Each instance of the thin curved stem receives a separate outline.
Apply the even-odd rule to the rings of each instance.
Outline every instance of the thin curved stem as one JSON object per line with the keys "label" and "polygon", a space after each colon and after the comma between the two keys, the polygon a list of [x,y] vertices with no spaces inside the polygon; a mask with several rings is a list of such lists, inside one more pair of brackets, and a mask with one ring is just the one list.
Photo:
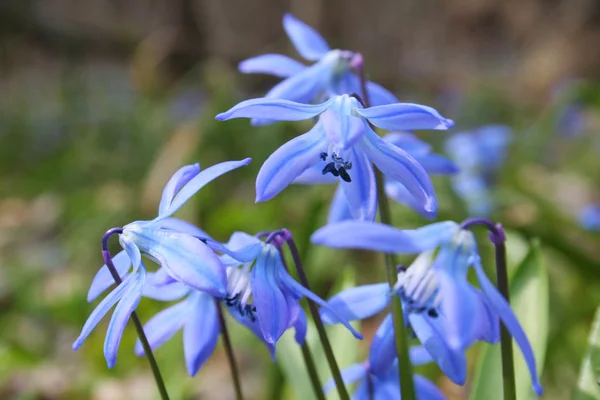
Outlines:
{"label": "thin curved stem", "polygon": [[223,345],[225,349],[231,373],[237,400],[243,400],[243,396],[241,386],[239,374],[234,354],[227,328],[226,323],[219,300],[215,299],[216,306],[217,308],[220,327],[220,331],[223,341]]}
{"label": "thin curved stem", "polygon": [[[401,398],[405,400],[411,400],[416,399],[413,378],[413,371],[409,356],[408,340],[405,328],[404,316],[400,299],[395,295],[391,302],[393,322],[395,337],[395,342],[399,368],[400,390]],[[390,209],[388,199],[385,191],[383,174],[379,170],[375,168],[375,172],[380,220],[383,224],[392,225]],[[370,106],[370,100],[366,85],[366,80],[364,74],[364,68],[361,56],[354,68],[359,77],[360,81],[362,95],[362,99],[361,103],[366,107]],[[397,272],[395,258],[393,254],[385,253],[386,275],[391,290],[397,282]]]}
{"label": "thin curved stem", "polygon": [[[323,349],[341,400],[349,400],[350,398],[342,378],[340,369],[335,358],[334,354],[323,323],[315,303],[312,300],[308,299],[309,310],[314,321]],[[309,282],[303,267],[297,247],[290,232],[286,229],[281,229],[281,233],[289,249],[297,271],[300,282],[306,289],[311,290]]]}
{"label": "thin curved stem", "polygon": [[[165,400],[169,400],[169,396],[157,363],[150,345],[145,334],[142,324],[136,312],[134,310],[131,315],[131,319],[133,322],[146,356],[149,362],[161,399]],[[102,252],[103,258],[113,278],[117,284],[121,284],[122,280],[112,261],[111,255],[108,249],[108,239],[114,234],[119,234],[123,232],[122,228],[112,228],[106,232],[102,240]]]}
{"label": "thin curved stem", "polygon": [[[485,218],[469,218],[460,225],[461,229],[468,229],[479,224],[488,228],[490,241],[495,245],[495,256],[497,280],[497,288],[510,305],[509,284],[506,257],[506,239],[504,229],[500,223],[496,224],[490,220]],[[514,365],[514,360],[512,344],[512,337],[501,321],[501,347],[504,399],[509,400],[516,400],[516,389]]]}

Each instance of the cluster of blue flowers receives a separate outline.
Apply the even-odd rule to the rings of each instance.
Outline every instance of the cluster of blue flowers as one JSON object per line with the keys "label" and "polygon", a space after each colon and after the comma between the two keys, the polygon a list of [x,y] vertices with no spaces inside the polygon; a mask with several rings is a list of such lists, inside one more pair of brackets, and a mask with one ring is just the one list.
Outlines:
{"label": "cluster of blue flowers", "polygon": [[[376,315],[397,299],[401,302],[406,326],[421,343],[409,349],[412,364],[436,363],[444,374],[456,384],[464,384],[468,373],[465,351],[477,341],[498,343],[501,320],[519,345],[529,368],[535,393],[542,394],[532,349],[510,305],[485,275],[473,234],[454,222],[439,222],[414,230],[402,230],[375,222],[379,202],[375,166],[385,177],[385,194],[428,218],[435,218],[438,205],[429,174],[455,174],[460,168],[467,177],[455,176],[459,191],[471,196],[489,173],[480,167],[501,164],[497,149],[507,144],[505,129],[493,127],[480,130],[475,141],[465,135],[456,135],[448,145],[455,162],[431,152],[431,147],[408,131],[423,129],[447,130],[455,124],[428,106],[399,102],[394,95],[379,85],[364,80],[362,55],[348,50],[332,50],[318,33],[288,13],[283,20],[284,28],[300,55],[315,64],[308,66],[282,55],[270,54],[247,59],[238,66],[245,73],[266,73],[285,78],[262,98],[244,101],[215,117],[220,120],[244,117],[258,125],[281,121],[315,120],[313,128],[281,146],[264,162],[256,179],[256,201],[268,201],[292,183],[303,184],[338,183],[326,226],[313,233],[312,243],[337,248],[358,248],[390,253],[419,254],[410,268],[398,267],[395,287],[383,282],[345,290],[326,302],[291,277],[281,256],[282,241],[275,235],[234,232],[227,243],[220,243],[198,227],[171,216],[205,185],[221,175],[248,164],[251,159],[223,162],[202,171],[198,163],[180,168],[166,184],[155,220],[137,221],[108,232],[118,235],[123,250],[111,260],[122,281],[97,305],[72,348],[78,349],[100,320],[116,305],[107,330],[104,352],[109,368],[115,365],[119,344],[125,325],[143,297],[176,303],[161,311],[143,326],[151,348],[155,350],[182,328],[186,366],[190,375],[195,375],[214,350],[221,330],[219,315],[221,307],[264,342],[273,355],[280,336],[293,327],[297,343],[303,344],[308,323],[299,302],[304,297],[321,306],[321,319],[326,323],[343,323],[357,339],[363,338],[348,322]],[[361,382],[354,394],[354,399],[392,399],[401,396],[392,316],[386,316],[372,341],[367,362],[350,366],[342,373],[345,383]],[[115,283],[109,264],[101,267],[90,287],[87,301],[93,301]],[[444,399],[443,393],[424,377],[414,375],[416,394],[418,399]],[[160,266],[155,272],[147,271],[143,256]],[[473,268],[480,288],[470,283],[466,275]],[[485,154],[485,162],[472,166],[473,154]],[[144,348],[139,341],[134,352],[143,356]],[[382,138],[375,129],[390,131]],[[474,206],[484,201],[479,198],[473,200]]]}

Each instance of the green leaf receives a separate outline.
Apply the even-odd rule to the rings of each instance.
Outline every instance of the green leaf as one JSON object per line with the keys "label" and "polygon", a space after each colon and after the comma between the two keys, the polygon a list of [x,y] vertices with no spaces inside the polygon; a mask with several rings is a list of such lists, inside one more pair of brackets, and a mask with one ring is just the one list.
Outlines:
{"label": "green leaf", "polygon": [[598,307],[593,321],[588,340],[588,348],[582,363],[576,392],[573,396],[574,400],[583,400],[600,399],[600,385],[598,384],[600,376],[600,307]]}
{"label": "green leaf", "polygon": [[[541,374],[546,352],[549,318],[549,293],[547,272],[542,261],[539,243],[535,240],[531,245],[527,254],[523,261],[518,265],[510,282],[510,289],[511,305],[531,343],[536,359],[539,374]],[[503,400],[502,374],[500,344],[493,345],[485,344],[479,356],[472,389],[470,400]],[[515,374],[517,399],[532,399],[536,397],[532,389],[531,378],[523,357],[516,343],[513,340],[513,350],[515,362]]]}

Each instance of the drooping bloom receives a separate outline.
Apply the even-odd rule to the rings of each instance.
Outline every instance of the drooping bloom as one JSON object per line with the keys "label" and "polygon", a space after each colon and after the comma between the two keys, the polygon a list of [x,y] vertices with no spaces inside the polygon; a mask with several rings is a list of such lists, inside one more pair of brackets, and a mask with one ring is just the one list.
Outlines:
{"label": "drooping bloom", "polygon": [[[194,289],[216,296],[226,295],[227,282],[225,269],[215,252],[195,236],[180,228],[190,225],[170,217],[190,198],[206,184],[223,174],[251,162],[249,158],[241,161],[222,162],[201,172],[199,164],[189,165],[178,170],[169,181],[165,187],[159,207],[158,217],[150,221],[136,221],[123,227],[119,236],[119,241],[124,250],[114,257],[113,262],[122,282],[101,301],[85,323],[80,335],[73,345],[73,349],[77,350],[95,327],[111,308],[117,304],[108,327],[104,349],[104,354],[109,367],[115,366],[117,353],[123,331],[131,314],[139,304],[146,278],[146,268],[142,260],[142,254],[159,264],[165,271],[170,279],[180,282]],[[115,282],[105,264],[95,276],[88,294],[88,301],[92,301]]]}
{"label": "drooping bloom", "polygon": [[[406,132],[393,132],[383,137],[384,141],[403,150],[413,157],[429,174],[452,174],[457,172],[457,168],[452,161],[443,156],[431,153],[431,146],[410,133]],[[332,183],[339,183],[330,208],[328,220],[329,224],[349,219],[354,219],[342,185],[333,174],[321,174],[327,162],[323,161],[304,171],[294,182],[299,184]],[[401,182],[393,179],[387,178],[385,182],[385,192],[391,198],[414,209],[426,218],[431,218],[435,216],[435,212],[426,211],[419,202],[415,199]],[[372,208],[360,216],[365,220],[374,221],[377,210],[377,197],[374,201],[367,204]]]}
{"label": "drooping bloom", "polygon": [[[400,386],[398,368],[397,362],[383,374],[375,374],[369,366],[369,362],[368,361],[358,364],[353,364],[341,372],[344,383],[349,384],[359,382],[358,386],[352,396],[352,400],[357,400],[384,399],[388,400],[401,399],[400,394]],[[414,374],[414,382],[417,400],[443,400],[446,398],[443,394],[431,381],[420,375]],[[335,388],[335,384],[332,379],[323,387],[326,393]],[[372,387],[373,397],[369,394],[370,388],[368,387]]]}
{"label": "drooping bloom", "polygon": [[445,130],[452,126],[453,122],[443,117],[432,108],[415,104],[401,103],[365,108],[353,96],[341,95],[317,105],[300,104],[286,100],[262,98],[244,101],[226,112],[217,115],[216,120],[225,120],[242,117],[295,121],[320,116],[315,126],[308,132],[289,141],[273,153],[265,162],[259,172],[256,183],[257,201],[265,201],[271,199],[308,169],[317,165],[324,165],[321,175],[331,174],[339,179],[353,218],[367,220],[372,219],[376,201],[376,186],[372,162],[389,178],[400,182],[426,213],[436,212],[437,206],[432,182],[423,167],[407,152],[385,141],[374,132],[370,124],[389,130],[432,129]]}
{"label": "drooping bloom", "polygon": [[[239,70],[244,73],[263,73],[277,76],[285,79],[270,90],[264,97],[284,99],[302,103],[310,103],[316,100],[321,101],[336,95],[355,93],[361,93],[360,79],[351,69],[362,63],[362,57],[360,53],[344,50],[331,50],[325,40],[313,29],[290,14],[285,14],[283,20],[284,29],[300,55],[309,61],[316,61],[312,66],[306,66],[286,56],[278,54],[266,54],[248,59],[240,63]],[[367,82],[366,86],[372,105],[384,105],[398,102],[397,97],[381,86],[372,82]],[[253,121],[256,123],[267,122],[269,118]]]}
{"label": "drooping bloom", "polygon": [[[497,318],[502,321],[521,349],[530,372],[535,392],[540,396],[542,389],[537,376],[536,363],[530,343],[509,304],[487,277],[482,267],[473,234],[452,222],[437,223],[415,230],[399,230],[383,224],[354,221],[347,221],[327,226],[314,233],[312,242],[331,247],[354,248],[405,254],[425,252],[418,264],[408,269],[399,279],[396,291],[401,298],[412,329],[444,372],[453,371],[449,377],[459,383],[463,383],[467,364],[457,356],[475,340],[497,341]],[[470,266],[474,269],[480,288],[476,289],[466,278]],[[430,252],[439,248],[439,252],[433,261]],[[387,354],[393,349],[393,340],[389,340]],[[355,310],[355,306],[345,306],[349,310]],[[340,314],[340,307],[333,307]]]}
{"label": "drooping bloom", "polygon": [[508,127],[499,125],[488,125],[471,132],[464,132],[455,134],[446,141],[446,150],[461,172],[452,177],[452,184],[455,192],[465,201],[469,214],[473,216],[487,216],[494,210],[495,206],[492,191],[499,169],[504,161],[506,153],[511,137],[511,131]]}
{"label": "drooping bloom", "polygon": [[579,222],[582,227],[587,230],[592,231],[600,231],[600,204],[590,204],[581,211],[579,215]]}

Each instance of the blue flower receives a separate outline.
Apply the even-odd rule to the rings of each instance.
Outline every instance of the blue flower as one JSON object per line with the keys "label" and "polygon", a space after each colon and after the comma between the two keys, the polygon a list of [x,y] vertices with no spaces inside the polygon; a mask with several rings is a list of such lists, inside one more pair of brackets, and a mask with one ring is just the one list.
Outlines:
{"label": "blue flower", "polygon": [[[383,224],[354,221],[346,221],[319,229],[311,238],[314,243],[332,247],[355,248],[394,253],[424,253],[417,260],[417,264],[401,272],[395,291],[401,298],[412,329],[428,351],[445,373],[452,371],[448,376],[459,383],[464,381],[466,370],[466,362],[460,359],[460,353],[475,340],[498,341],[497,318],[502,321],[521,349],[531,374],[534,389],[540,396],[542,388],[537,377],[536,363],[530,343],[509,304],[487,277],[482,267],[473,234],[452,222],[435,223],[415,230],[399,230]],[[466,278],[470,267],[474,269],[481,290],[475,288]],[[352,306],[351,301],[343,301],[350,304],[345,307],[358,315],[364,315],[368,309]],[[437,255],[433,260],[433,252],[439,248]],[[340,307],[333,307],[341,315]]]}
{"label": "blue flower", "polygon": [[460,172],[452,178],[452,184],[455,191],[465,202],[470,215],[477,216],[485,216],[491,213],[495,207],[491,189],[495,182],[497,173],[505,158],[506,152],[511,139],[511,131],[508,127],[499,125],[488,125],[471,132],[464,132],[455,134],[446,141],[446,150],[458,167]]}
{"label": "blue flower", "polygon": [[[411,156],[430,174],[452,174],[457,172],[457,168],[452,161],[443,156],[431,153],[431,146],[410,133],[406,132],[392,132],[385,136],[383,140],[405,151]],[[435,217],[435,212],[425,210],[419,202],[415,199],[401,182],[387,178],[385,182],[386,194],[391,198],[414,209],[426,218],[431,218]],[[340,183],[336,191],[329,212],[328,223],[330,224],[349,219],[354,219],[344,191],[343,184]],[[330,174],[323,175],[322,171],[326,161],[307,169],[300,176],[294,180],[294,183],[304,184],[327,183],[339,183],[338,179]],[[368,211],[360,215],[358,219],[363,220],[374,221],[377,210],[377,193],[373,188],[375,196],[368,204]]]}
{"label": "blue flower", "polygon": [[[383,374],[377,374],[373,372],[368,362],[357,364],[353,364],[341,372],[344,383],[349,384],[360,382],[352,396],[352,400],[386,399],[387,400],[400,399],[400,386],[398,368],[397,362]],[[446,398],[443,394],[431,381],[420,375],[414,374],[414,381],[417,399],[422,400],[443,400]],[[324,392],[327,393],[336,387],[332,379],[324,387]],[[373,392],[373,397],[370,397],[369,386]]]}
{"label": "blue flower", "polygon": [[[284,29],[300,55],[310,61],[317,61],[312,65],[308,67],[286,56],[277,54],[266,54],[248,59],[240,63],[239,70],[244,73],[263,73],[277,76],[285,79],[270,90],[264,97],[285,99],[303,103],[309,103],[317,99],[322,100],[332,96],[350,93],[357,93],[361,92],[359,77],[352,71],[352,67],[362,63],[362,57],[359,53],[343,50],[331,50],[325,40],[313,29],[290,14],[285,14],[283,20]],[[367,90],[373,105],[384,105],[398,102],[397,98],[385,88],[372,82],[366,82]],[[268,122],[270,118],[254,120],[255,124]]]}
{"label": "blue flower", "polygon": [[600,204],[590,204],[583,209],[579,214],[579,222],[582,227],[587,230],[592,231],[600,231]]}
{"label": "blue flower", "polygon": [[[213,248],[224,253],[221,257],[223,264],[227,266],[227,274],[228,278],[227,293],[222,299],[238,321],[251,328],[256,324],[258,330],[257,334],[274,353],[274,345],[286,330],[292,327],[296,328],[296,340],[303,344],[306,331],[306,319],[298,301],[305,297],[324,307],[328,307],[326,302],[297,282],[290,276],[284,265],[279,251],[273,244],[263,242],[255,237],[241,232],[235,232],[227,244],[221,245],[212,244]],[[354,330],[349,323],[340,317],[337,321],[344,324],[356,337],[362,339],[362,335]],[[337,314],[332,310],[332,319]]]}
{"label": "blue flower", "polygon": [[332,98],[324,103],[317,105],[300,104],[285,100],[264,98],[244,101],[226,112],[217,115],[217,120],[245,117],[268,118],[276,120],[302,120],[320,115],[318,122],[310,131],[289,141],[273,153],[265,162],[259,172],[256,183],[257,201],[265,201],[271,199],[308,169],[316,165],[323,165],[322,174],[330,173],[339,178],[348,204],[355,219],[372,219],[376,195],[374,174],[371,163],[373,163],[390,178],[401,182],[425,212],[435,212],[437,206],[433,187],[430,179],[423,167],[407,152],[385,141],[374,132],[370,124],[389,130],[418,129],[447,129],[453,125],[452,121],[444,118],[432,108],[415,104],[401,103],[365,108],[353,96],[341,95]]}
{"label": "blue flower", "polygon": [[[122,282],[99,303],[85,323],[81,333],[72,346],[76,351],[100,321],[113,306],[117,304],[108,327],[104,348],[104,354],[109,368],[115,366],[117,352],[124,329],[131,314],[139,304],[146,278],[146,268],[142,260],[143,254],[163,267],[170,279],[181,282],[192,288],[213,295],[225,295],[227,285],[225,268],[214,251],[193,234],[205,235],[201,230],[189,231],[191,225],[170,217],[190,198],[206,184],[224,173],[249,163],[250,159],[220,163],[201,172],[199,163],[184,167],[177,171],[165,186],[160,204],[158,217],[150,221],[137,221],[123,227],[118,239],[124,250],[114,257],[113,262]],[[88,294],[88,301],[92,301],[115,282],[105,264],[95,276]]]}

